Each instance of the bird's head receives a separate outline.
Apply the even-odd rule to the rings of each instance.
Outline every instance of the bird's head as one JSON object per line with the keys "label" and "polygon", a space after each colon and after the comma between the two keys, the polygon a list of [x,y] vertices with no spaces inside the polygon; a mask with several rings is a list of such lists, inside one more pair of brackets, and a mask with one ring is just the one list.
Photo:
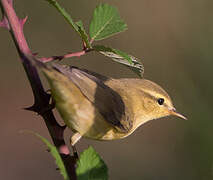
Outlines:
{"label": "bird's head", "polygon": [[143,108],[147,116],[147,120],[148,118],[150,120],[159,118],[172,115],[179,117],[186,120],[186,117],[181,114],[177,112],[173,104],[171,99],[165,90],[155,83],[151,81],[144,79],[143,79],[138,87],[138,89],[142,94],[143,92]]}

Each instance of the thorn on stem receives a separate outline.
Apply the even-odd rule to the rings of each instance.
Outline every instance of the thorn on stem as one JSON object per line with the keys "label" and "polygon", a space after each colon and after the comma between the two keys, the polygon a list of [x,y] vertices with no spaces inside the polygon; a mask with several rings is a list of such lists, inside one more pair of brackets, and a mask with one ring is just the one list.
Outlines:
{"label": "thorn on stem", "polygon": [[[37,115],[43,115],[49,111],[52,111],[55,107],[55,105],[54,100],[51,104],[47,104],[47,106],[43,107],[42,108],[35,103],[31,106],[30,107],[22,108],[25,110],[32,111],[37,113]],[[47,94],[49,96],[48,98],[51,99],[49,97],[51,97],[51,95]]]}
{"label": "thorn on stem", "polygon": [[8,20],[4,14],[2,21],[1,19],[0,23],[0,27],[7,28],[5,29],[10,30],[10,28]]}
{"label": "thorn on stem", "polygon": [[19,18],[19,23],[20,23],[22,30],[24,26],[24,25],[26,22],[28,18],[28,16],[24,17],[26,18],[20,19]]}
{"label": "thorn on stem", "polygon": [[29,107],[23,108],[25,110],[36,112],[38,113],[38,109],[36,105],[35,104]]}

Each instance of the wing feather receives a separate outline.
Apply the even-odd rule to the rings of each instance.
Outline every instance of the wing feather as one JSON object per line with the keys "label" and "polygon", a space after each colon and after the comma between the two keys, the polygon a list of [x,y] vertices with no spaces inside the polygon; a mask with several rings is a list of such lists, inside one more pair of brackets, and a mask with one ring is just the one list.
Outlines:
{"label": "wing feather", "polygon": [[90,100],[99,111],[107,122],[114,126],[119,132],[129,132],[131,129],[133,125],[131,120],[129,116],[128,110],[123,101],[121,96],[111,88],[105,84],[103,83],[108,80],[110,79],[106,77],[96,73],[86,70],[85,70],[70,66],[64,66],[56,64],[52,66],[58,71],[64,74],[68,77],[70,78],[70,80],[74,82],[84,95],[86,97]]}

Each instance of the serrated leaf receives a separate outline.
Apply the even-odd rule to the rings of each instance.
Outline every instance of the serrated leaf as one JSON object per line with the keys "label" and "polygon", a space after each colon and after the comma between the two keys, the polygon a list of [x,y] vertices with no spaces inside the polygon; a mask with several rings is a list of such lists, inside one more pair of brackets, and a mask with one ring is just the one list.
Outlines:
{"label": "serrated leaf", "polygon": [[112,60],[122,64],[126,66],[132,70],[138,75],[141,77],[142,77],[144,72],[144,68],[142,64],[139,61],[139,59],[122,51],[115,49],[107,47],[101,45],[97,45],[92,48],[96,51],[97,51],[102,54],[106,56],[111,58]]}
{"label": "serrated leaf", "polygon": [[92,20],[90,24],[90,36],[92,40],[101,40],[113,35],[121,32],[127,29],[127,26],[123,20],[121,19],[119,14],[116,8],[107,4],[100,4],[94,11],[94,12]]}
{"label": "serrated leaf", "polygon": [[64,179],[65,180],[69,180],[69,177],[67,173],[66,169],[59,153],[56,147],[49,142],[48,140],[37,133],[30,131],[23,131],[29,133],[30,133],[36,136],[43,141],[43,143],[47,146],[50,151],[51,155],[54,157],[56,164],[58,167]]}
{"label": "serrated leaf", "polygon": [[65,19],[73,28],[80,36],[79,27],[72,19],[70,15],[70,14],[67,13],[65,9],[61,7],[59,3],[55,0],[44,0],[48,2],[57,9],[57,10]]}
{"label": "serrated leaf", "polygon": [[81,20],[77,22],[76,23],[77,27],[78,25],[79,30],[78,30],[82,39],[86,44],[87,49],[88,48],[91,48],[91,44],[90,44],[88,36],[84,28],[82,21]]}
{"label": "serrated leaf", "polygon": [[108,178],[108,170],[106,165],[104,162],[95,150],[90,146],[90,147],[83,152],[80,156],[79,160],[77,162],[77,167],[76,171],[77,177],[78,180],[107,180]]}

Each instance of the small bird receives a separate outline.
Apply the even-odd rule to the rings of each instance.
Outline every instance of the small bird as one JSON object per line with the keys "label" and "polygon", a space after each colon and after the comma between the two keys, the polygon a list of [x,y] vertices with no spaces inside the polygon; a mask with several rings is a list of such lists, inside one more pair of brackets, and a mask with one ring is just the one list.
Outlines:
{"label": "small bird", "polygon": [[53,63],[51,65],[47,65],[35,59],[34,61],[36,65],[40,67],[49,82],[51,93],[57,109],[65,123],[75,134],[71,137],[71,145],[74,146],[78,141],[82,137],[98,140],[112,140],[124,138],[130,135],[141,125],[151,120],[172,115],[185,119],[187,119],[175,110],[171,99],[164,89],[152,81],[144,79],[130,78],[125,78],[117,79],[109,78],[91,71],[70,66],[61,65]]}

